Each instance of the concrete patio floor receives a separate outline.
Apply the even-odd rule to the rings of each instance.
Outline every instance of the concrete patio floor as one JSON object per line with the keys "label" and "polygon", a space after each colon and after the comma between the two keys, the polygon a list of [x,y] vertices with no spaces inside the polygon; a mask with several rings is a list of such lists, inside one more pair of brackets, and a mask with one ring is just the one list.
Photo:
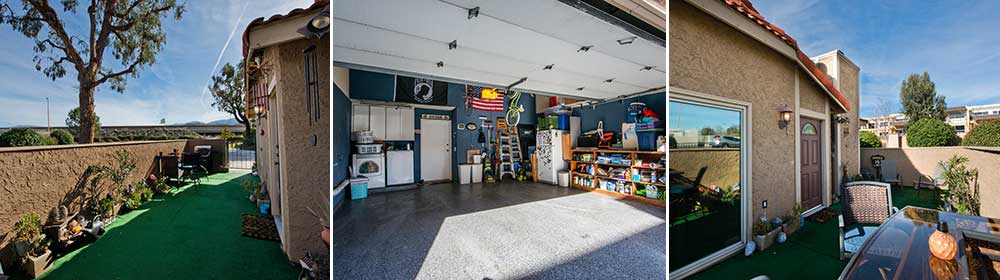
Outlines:
{"label": "concrete patio floor", "polygon": [[497,184],[452,185],[448,184],[425,186],[415,190],[373,194],[366,199],[346,202],[334,216],[332,233],[333,261],[333,279],[663,279],[665,270],[665,209],[636,202],[619,200],[603,195],[549,185],[508,181]]}
{"label": "concrete patio floor", "polygon": [[[240,234],[242,213],[254,213],[255,205],[249,201],[240,184],[244,179],[252,177],[249,173],[223,173],[210,175],[197,189],[187,185],[168,194],[158,195],[140,209],[120,215],[110,226],[106,235],[95,242],[59,257],[39,279],[294,279],[299,270],[290,263],[282,252],[278,242],[261,240],[245,237]],[[25,275],[14,275],[18,280]]]}

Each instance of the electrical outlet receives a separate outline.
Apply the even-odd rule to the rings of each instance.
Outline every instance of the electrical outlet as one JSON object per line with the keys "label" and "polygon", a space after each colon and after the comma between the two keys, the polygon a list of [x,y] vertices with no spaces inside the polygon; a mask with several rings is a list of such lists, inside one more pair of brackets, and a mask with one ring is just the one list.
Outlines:
{"label": "electrical outlet", "polygon": [[768,202],[767,200],[763,200],[762,203],[762,208],[765,209],[768,207]]}

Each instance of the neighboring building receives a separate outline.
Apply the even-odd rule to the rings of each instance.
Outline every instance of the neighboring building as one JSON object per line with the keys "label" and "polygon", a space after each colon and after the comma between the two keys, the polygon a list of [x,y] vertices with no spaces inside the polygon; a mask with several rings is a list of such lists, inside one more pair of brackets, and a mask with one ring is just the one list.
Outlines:
{"label": "neighboring building", "polygon": [[[741,143],[738,148],[672,148],[670,152],[671,185],[673,193],[675,176],[681,185],[694,183],[695,187],[670,196],[670,237],[669,270],[672,278],[683,278],[739,252],[750,239],[752,223],[764,214],[774,217],[789,213],[796,204],[802,204],[808,216],[834,203],[843,174],[858,174],[860,158],[858,135],[861,121],[858,114],[860,68],[838,50],[810,58],[799,49],[795,40],[762,17],[747,0],[686,0],[669,2],[670,131],[688,131],[693,128],[739,127]],[[710,192],[737,193],[738,200],[727,203],[699,204],[697,198]],[[689,215],[701,211],[706,215]],[[715,208],[704,212],[703,207]]]}
{"label": "neighboring building", "polygon": [[270,196],[271,209],[280,233],[281,246],[290,261],[299,260],[306,252],[327,255],[328,249],[321,239],[320,233],[328,224],[330,142],[329,140],[330,54],[328,29],[314,32],[305,27],[315,19],[326,19],[329,24],[329,1],[317,0],[309,8],[293,10],[284,15],[276,15],[267,19],[259,18],[250,23],[243,35],[244,64],[247,68],[247,115],[257,128],[257,171]]}
{"label": "neighboring building", "polygon": [[[958,137],[964,138],[965,134],[981,122],[988,120],[1000,119],[1000,104],[991,104],[989,105],[967,106],[952,107],[945,110],[945,123],[953,127]],[[909,119],[903,113],[895,113],[887,115],[865,118],[866,122],[861,127],[861,131],[869,131],[874,133],[880,137],[884,147],[890,148],[907,147],[905,143],[905,137],[906,127],[909,123]]]}

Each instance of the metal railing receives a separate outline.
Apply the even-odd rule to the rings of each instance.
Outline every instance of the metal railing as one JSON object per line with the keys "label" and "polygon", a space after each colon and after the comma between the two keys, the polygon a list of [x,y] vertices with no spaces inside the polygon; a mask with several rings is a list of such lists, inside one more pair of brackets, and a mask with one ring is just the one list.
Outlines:
{"label": "metal railing", "polygon": [[242,138],[227,139],[228,168],[233,169],[244,169],[249,170],[253,168],[256,159],[255,146],[253,143],[245,143]]}

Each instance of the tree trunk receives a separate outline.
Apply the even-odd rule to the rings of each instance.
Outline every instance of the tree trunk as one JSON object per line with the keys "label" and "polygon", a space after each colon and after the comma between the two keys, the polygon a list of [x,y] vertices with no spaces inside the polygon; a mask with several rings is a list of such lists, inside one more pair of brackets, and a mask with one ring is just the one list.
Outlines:
{"label": "tree trunk", "polygon": [[89,86],[90,81],[80,81],[79,98],[80,120],[78,131],[79,130],[78,140],[77,141],[82,144],[93,143],[95,136],[94,134],[95,120],[94,100],[95,88]]}

